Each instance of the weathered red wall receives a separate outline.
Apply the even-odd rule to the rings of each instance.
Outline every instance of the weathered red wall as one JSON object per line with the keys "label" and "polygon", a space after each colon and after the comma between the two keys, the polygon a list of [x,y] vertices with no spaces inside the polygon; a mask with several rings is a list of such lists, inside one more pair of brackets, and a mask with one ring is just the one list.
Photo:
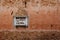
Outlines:
{"label": "weathered red wall", "polygon": [[[35,1],[31,1],[27,3],[27,7],[26,8],[29,18],[29,27],[27,28],[18,28],[21,29],[25,29],[27,30],[31,29],[29,30],[33,29],[37,30],[35,29],[40,30],[40,29],[43,30],[41,29],[45,30],[43,29],[47,30],[51,29],[50,30],[52,29],[53,31],[53,29],[58,30],[60,30],[60,4],[59,6],[60,2],[59,0],[44,0],[46,1],[42,0],[44,1],[38,0],[37,1],[33,2]],[[11,5],[11,2],[9,6],[7,3],[9,3],[8,1],[5,2],[7,2],[5,5],[3,0],[2,2],[1,0],[0,7],[0,29],[16,29],[13,24],[13,17],[15,12],[16,14],[16,12],[19,8],[20,6],[23,7],[25,6],[21,4],[19,5],[18,3],[17,5],[15,4]],[[11,15],[11,13],[13,10],[13,15]],[[39,1],[38,2],[38,3],[35,2]],[[14,0],[13,3],[15,2]],[[21,0],[20,2],[22,2]],[[37,4],[38,4],[38,5],[37,6]],[[7,6],[6,7],[6,5],[7,5]]]}

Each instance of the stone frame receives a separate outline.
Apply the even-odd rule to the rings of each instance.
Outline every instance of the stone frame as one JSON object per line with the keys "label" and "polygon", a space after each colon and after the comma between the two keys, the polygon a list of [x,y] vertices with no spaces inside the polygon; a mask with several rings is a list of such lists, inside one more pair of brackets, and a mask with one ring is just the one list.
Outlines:
{"label": "stone frame", "polygon": [[[28,27],[28,16],[14,16],[13,18],[14,18],[14,25],[17,29],[19,27],[27,28]],[[24,24],[20,24],[20,23],[19,24],[15,24],[19,22],[25,23]],[[20,21],[17,22],[16,18]],[[22,20],[21,19],[22,18]],[[23,20],[23,21],[22,21]]]}

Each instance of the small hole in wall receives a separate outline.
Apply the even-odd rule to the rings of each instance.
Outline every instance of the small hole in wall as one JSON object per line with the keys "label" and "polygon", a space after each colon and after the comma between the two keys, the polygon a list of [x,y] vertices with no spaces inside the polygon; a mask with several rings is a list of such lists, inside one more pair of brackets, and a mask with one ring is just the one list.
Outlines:
{"label": "small hole in wall", "polygon": [[39,12],[36,12],[36,14],[39,14]]}
{"label": "small hole in wall", "polygon": [[25,9],[27,6],[27,2],[25,0],[24,4],[25,2]]}
{"label": "small hole in wall", "polygon": [[23,3],[25,6],[26,9],[27,2],[28,1],[23,1]]}
{"label": "small hole in wall", "polygon": [[13,12],[13,10],[11,13],[12,16]]}
{"label": "small hole in wall", "polygon": [[38,3],[39,3],[39,1],[35,2]]}
{"label": "small hole in wall", "polygon": [[52,27],[53,27],[52,23],[51,26]]}
{"label": "small hole in wall", "polygon": [[21,27],[26,28],[28,27],[28,17],[24,16],[15,16],[14,19],[14,26],[17,28]]}
{"label": "small hole in wall", "polygon": [[52,34],[52,36],[55,36],[55,34]]}
{"label": "small hole in wall", "polygon": [[13,2],[11,0],[8,2]]}

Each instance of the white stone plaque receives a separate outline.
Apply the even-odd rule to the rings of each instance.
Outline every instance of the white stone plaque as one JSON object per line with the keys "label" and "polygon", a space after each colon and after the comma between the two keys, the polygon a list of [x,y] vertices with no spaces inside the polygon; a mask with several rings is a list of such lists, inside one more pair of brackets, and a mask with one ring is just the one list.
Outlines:
{"label": "white stone plaque", "polygon": [[28,17],[27,16],[23,16],[19,17],[21,16],[18,16],[14,17],[14,25],[16,26],[23,27],[21,26],[26,27],[28,26]]}

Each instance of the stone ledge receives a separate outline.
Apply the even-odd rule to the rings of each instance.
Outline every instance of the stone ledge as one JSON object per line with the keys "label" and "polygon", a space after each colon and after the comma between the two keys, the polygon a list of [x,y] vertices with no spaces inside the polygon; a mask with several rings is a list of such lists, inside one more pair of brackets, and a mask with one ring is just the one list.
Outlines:
{"label": "stone ledge", "polygon": [[6,31],[0,31],[0,40],[60,40],[60,31],[10,31],[4,30]]}

